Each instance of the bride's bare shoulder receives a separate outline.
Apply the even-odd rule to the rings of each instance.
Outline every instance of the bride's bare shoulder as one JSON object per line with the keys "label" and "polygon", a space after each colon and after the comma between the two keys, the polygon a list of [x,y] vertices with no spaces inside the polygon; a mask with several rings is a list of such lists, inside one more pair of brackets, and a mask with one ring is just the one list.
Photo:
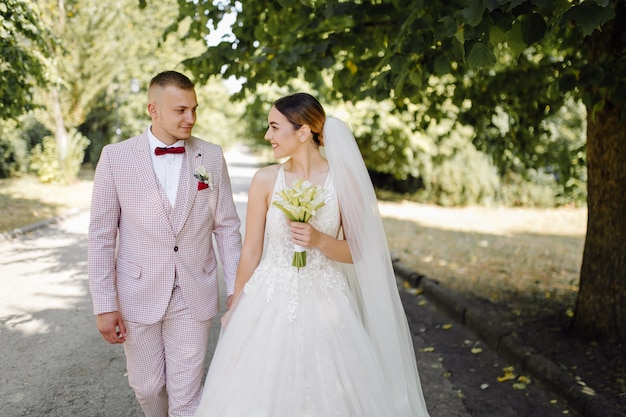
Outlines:
{"label": "bride's bare shoulder", "polygon": [[273,164],[260,168],[254,175],[251,183],[260,186],[260,185],[269,186],[273,187],[280,169],[281,164]]}

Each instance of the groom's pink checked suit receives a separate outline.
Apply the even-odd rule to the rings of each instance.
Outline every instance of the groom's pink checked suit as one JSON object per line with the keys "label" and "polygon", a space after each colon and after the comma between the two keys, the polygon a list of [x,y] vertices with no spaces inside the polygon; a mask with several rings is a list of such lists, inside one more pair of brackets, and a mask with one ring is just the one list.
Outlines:
{"label": "groom's pink checked suit", "polygon": [[[173,398],[197,395],[203,376],[203,365],[211,319],[218,313],[218,261],[214,252],[213,237],[222,262],[226,292],[232,295],[241,246],[240,223],[233,200],[230,180],[221,147],[192,137],[184,141],[185,151],[181,156],[182,162],[175,203],[173,207],[156,175],[153,166],[153,151],[146,130],[142,135],[104,147],[95,174],[90,223],[88,257],[89,280],[95,314],[119,311],[128,331],[124,345],[129,371],[129,379],[144,410],[152,408],[151,415],[168,415],[168,396],[171,413]],[[193,381],[182,380],[176,375],[167,374],[169,361],[178,365],[199,367]],[[201,165],[209,174],[204,186],[194,175]],[[148,341],[161,338],[166,341],[163,347],[154,348]],[[161,363],[153,364],[153,357],[161,358]],[[164,322],[161,326],[145,326]],[[167,379],[167,394],[163,388]]]}

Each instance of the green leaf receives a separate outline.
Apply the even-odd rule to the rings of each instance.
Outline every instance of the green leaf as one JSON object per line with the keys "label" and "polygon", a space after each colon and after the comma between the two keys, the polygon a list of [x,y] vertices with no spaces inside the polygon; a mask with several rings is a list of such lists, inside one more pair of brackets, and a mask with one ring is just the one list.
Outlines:
{"label": "green leaf", "polygon": [[468,6],[461,11],[461,15],[463,16],[465,23],[471,26],[477,26],[482,20],[483,13],[485,9],[482,0],[469,0]]}
{"label": "green leaf", "polygon": [[568,72],[564,74],[559,78],[559,90],[564,93],[569,92],[575,89],[577,85],[578,81],[576,75],[572,72]]}
{"label": "green leaf", "polygon": [[403,97],[403,91],[405,82],[407,77],[407,72],[403,72],[398,75],[398,76],[395,83],[394,90],[396,97]]}
{"label": "green leaf", "polygon": [[451,65],[450,61],[448,57],[444,55],[440,55],[435,58],[433,66],[433,71],[435,75],[440,76],[444,75],[449,73],[451,69]]}
{"label": "green leaf", "polygon": [[469,53],[467,57],[467,61],[471,68],[477,68],[486,67],[492,65],[496,63],[496,58],[491,47],[483,42],[476,42],[470,49]]}
{"label": "green leaf", "polygon": [[409,72],[409,80],[411,83],[419,88],[422,88],[423,84],[422,75],[422,73],[419,68],[415,68],[414,70]]}
{"label": "green leaf", "polygon": [[457,30],[455,37],[462,45],[465,43],[465,34],[464,29],[460,29],[462,30]]}
{"label": "green leaf", "polygon": [[465,61],[465,50],[463,44],[456,38],[455,37],[452,41],[452,47],[451,49],[452,57],[458,61],[462,62]]}
{"label": "green leaf", "polygon": [[547,26],[542,16],[537,13],[532,13],[532,14],[525,16],[522,22],[522,39],[526,45],[531,45],[543,39],[546,32]]}
{"label": "green leaf", "polygon": [[550,83],[550,84],[547,91],[547,95],[548,99],[555,101],[561,96],[561,92],[559,86],[555,83]]}
{"label": "green leaf", "polygon": [[[280,4],[279,5],[285,8],[291,7],[299,0],[278,0],[276,1]],[[303,4],[305,3],[303,2],[302,2]]]}
{"label": "green leaf", "polygon": [[484,6],[491,12],[500,7],[501,6],[500,1],[496,0],[484,0]]}
{"label": "green leaf", "polygon": [[609,20],[614,17],[614,10],[607,5],[603,6],[599,4],[588,1],[575,6],[570,9],[563,15],[562,24],[566,25],[574,21],[582,30],[584,36],[590,35],[594,30],[598,29]]}
{"label": "green leaf", "polygon": [[502,10],[495,10],[490,13],[491,18],[494,24],[503,31],[506,32],[510,30],[512,26],[516,19],[512,14],[503,12]]}
{"label": "green leaf", "polygon": [[491,45],[494,46],[504,43],[508,40],[507,39],[505,32],[500,28],[496,26],[492,26],[490,30],[489,40]]}
{"label": "green leaf", "polygon": [[508,5],[507,11],[511,11],[521,5],[525,3],[528,0],[514,0],[508,1],[504,0],[500,0],[503,6],[506,5]]}
{"label": "green leaf", "polygon": [[455,35],[458,29],[458,26],[456,21],[457,20],[450,16],[446,16],[437,21],[443,25],[443,30],[442,35],[446,37],[451,37]]}
{"label": "green leaf", "polygon": [[522,38],[522,25],[518,20],[513,26],[511,30],[505,34],[506,36],[506,42],[511,49],[512,53],[516,56],[521,55],[527,47],[525,43]]}

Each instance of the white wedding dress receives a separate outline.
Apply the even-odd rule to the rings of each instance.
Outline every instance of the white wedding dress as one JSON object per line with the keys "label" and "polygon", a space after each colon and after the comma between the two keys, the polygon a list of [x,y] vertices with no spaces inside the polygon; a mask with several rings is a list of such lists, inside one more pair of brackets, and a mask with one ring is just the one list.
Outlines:
{"label": "white wedding dress", "polygon": [[[233,308],[227,314],[205,383],[203,398],[195,416],[204,417],[391,417],[396,415],[377,355],[365,329],[344,276],[333,262],[316,249],[307,249],[307,265],[299,270],[291,266],[294,250],[285,214],[272,204],[267,212],[266,231],[266,251],[264,257]],[[340,215],[331,171],[324,186],[326,203],[310,221],[318,230],[337,237],[340,227]],[[281,166],[273,191],[285,188],[284,172]]]}

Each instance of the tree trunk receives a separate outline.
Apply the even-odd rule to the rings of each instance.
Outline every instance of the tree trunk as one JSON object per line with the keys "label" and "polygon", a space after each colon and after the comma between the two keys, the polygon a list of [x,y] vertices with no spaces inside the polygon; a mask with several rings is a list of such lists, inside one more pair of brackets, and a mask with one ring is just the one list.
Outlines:
{"label": "tree trunk", "polygon": [[[588,182],[588,224],[581,271],[579,291],[572,328],[577,335],[588,339],[611,340],[626,340],[626,120],[622,120],[623,108],[623,98],[612,99],[613,90],[603,93],[604,103],[603,108],[595,112],[588,105],[587,156]],[[615,19],[600,31],[596,31],[590,40],[590,62],[597,65],[604,58],[618,56],[623,53],[626,42],[623,29],[625,18],[624,8],[620,8]],[[619,71],[620,65],[613,68],[605,67],[605,71]]]}
{"label": "tree trunk", "polygon": [[52,87],[53,113],[55,128],[55,139],[57,147],[57,155],[59,159],[60,166],[63,167],[69,151],[69,136],[66,128],[62,111],[58,88],[56,87]]}
{"label": "tree trunk", "polygon": [[619,121],[621,110],[614,108],[604,110],[588,117],[587,159],[588,167],[588,225],[581,270],[580,285],[573,324],[573,331],[586,338],[611,339],[626,339],[626,137],[626,123]]}

